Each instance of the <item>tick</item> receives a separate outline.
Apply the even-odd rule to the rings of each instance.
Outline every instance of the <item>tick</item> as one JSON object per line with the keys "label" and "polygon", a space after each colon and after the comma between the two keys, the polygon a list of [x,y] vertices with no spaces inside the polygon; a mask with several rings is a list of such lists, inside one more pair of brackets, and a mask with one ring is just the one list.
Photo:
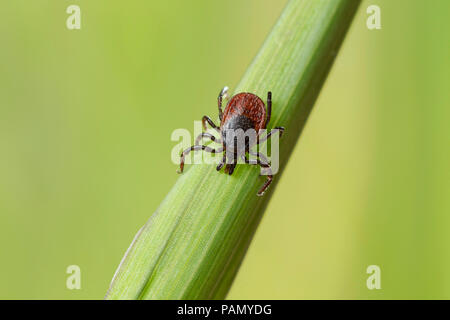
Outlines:
{"label": "tick", "polygon": [[[201,150],[212,153],[218,153],[223,152],[223,156],[216,169],[219,171],[225,166],[224,172],[230,175],[233,173],[237,163],[237,159],[241,159],[247,164],[257,165],[268,170],[267,179],[256,195],[262,196],[272,181],[273,177],[268,160],[264,155],[259,152],[254,152],[250,151],[251,147],[265,141],[273,134],[279,132],[280,138],[284,131],[284,127],[275,127],[270,132],[263,136],[260,130],[265,129],[270,120],[271,116],[272,99],[270,90],[267,94],[267,112],[263,101],[257,95],[250,93],[239,93],[233,96],[228,102],[222,113],[222,100],[227,97],[228,87],[224,87],[219,94],[218,99],[218,107],[220,124],[219,128],[208,116],[203,116],[202,121],[203,130],[207,130],[206,124],[208,124],[219,133],[221,138],[218,139],[213,135],[207,132],[202,132],[197,138],[194,145],[182,152],[180,158],[180,168],[179,173],[183,172],[185,157],[189,152]],[[237,147],[237,136],[229,133],[238,131],[239,129],[243,130],[239,132],[247,132],[252,129],[256,134],[256,139],[246,139],[243,147]],[[222,147],[215,149],[198,143],[204,138],[222,144]],[[247,154],[257,157],[255,159],[248,159]]]}

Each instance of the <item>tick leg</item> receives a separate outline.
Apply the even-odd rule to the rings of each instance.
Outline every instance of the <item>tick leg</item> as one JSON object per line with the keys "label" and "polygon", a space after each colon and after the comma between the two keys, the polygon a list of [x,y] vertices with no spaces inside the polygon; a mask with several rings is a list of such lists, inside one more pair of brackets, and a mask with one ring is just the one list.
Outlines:
{"label": "tick leg", "polygon": [[[264,168],[269,168],[270,171],[270,166],[266,163],[261,162],[261,160],[260,159],[252,160],[254,159],[250,160],[245,156],[242,156],[242,159],[246,162],[244,163],[255,165],[259,165]],[[267,175],[267,179],[266,181],[260,189],[257,194],[258,196],[262,196],[271,183],[273,179],[273,175],[271,174],[269,175]]]}
{"label": "tick leg", "polygon": [[271,110],[272,104],[271,93],[270,90],[267,94],[267,114],[266,127],[267,125],[270,121],[271,117]]}
{"label": "tick leg", "polygon": [[220,133],[220,130],[209,117],[205,115],[204,117],[203,115],[202,121],[202,125],[205,131],[207,130],[206,123],[206,122],[213,128],[218,132]]}
{"label": "tick leg", "polygon": [[236,163],[231,163],[233,164],[227,164],[224,171],[230,175],[232,175],[232,173],[233,173],[236,166]]}
{"label": "tick leg", "polygon": [[222,102],[225,97],[225,100],[228,96],[228,89],[229,89],[226,85],[221,91],[219,94],[218,99],[218,104],[219,118],[221,122],[222,120],[223,115],[222,110]]}
{"label": "tick leg", "polygon": [[223,148],[218,149],[218,150],[211,148],[207,146],[201,145],[195,145],[186,149],[181,153],[180,158],[180,168],[178,172],[178,173],[182,173],[184,168],[184,166],[185,156],[190,153],[188,152],[194,151],[203,150],[207,152],[214,153],[222,152],[223,150]]}
{"label": "tick leg", "polygon": [[254,152],[250,151],[249,154],[260,158],[261,159],[261,163],[266,164],[270,165],[269,164],[269,160],[261,153],[259,152]]}
{"label": "tick leg", "polygon": [[208,138],[212,141],[214,142],[215,141],[219,143],[221,143],[221,139],[218,139],[213,135],[209,133],[205,132],[199,134],[195,141],[195,144],[193,145],[198,145],[202,138]]}
{"label": "tick leg", "polygon": [[[235,162],[231,164],[226,165],[228,166],[228,174],[231,175],[232,175],[237,164],[237,160],[235,160]],[[225,170],[226,172],[226,169]]]}
{"label": "tick leg", "polygon": [[[261,159],[249,159],[245,156],[243,155],[242,157],[243,161],[247,164],[255,165],[259,165],[264,168],[270,168],[270,164],[269,166],[268,162],[262,162]],[[262,155],[259,152],[256,154]],[[265,160],[267,160],[266,158]]]}
{"label": "tick leg", "polygon": [[226,161],[226,152],[223,156],[222,160],[221,161],[216,168],[217,171],[220,171],[224,165]]}
{"label": "tick leg", "polygon": [[271,175],[267,175],[267,179],[266,181],[260,189],[257,194],[258,196],[262,196],[271,183],[273,179],[273,176]]}
{"label": "tick leg", "polygon": [[275,127],[264,137],[260,139],[258,135],[258,139],[257,144],[258,144],[267,140],[271,135],[276,133],[277,132],[281,133],[280,134],[280,138],[281,138],[283,133],[284,133],[285,128],[283,127]]}

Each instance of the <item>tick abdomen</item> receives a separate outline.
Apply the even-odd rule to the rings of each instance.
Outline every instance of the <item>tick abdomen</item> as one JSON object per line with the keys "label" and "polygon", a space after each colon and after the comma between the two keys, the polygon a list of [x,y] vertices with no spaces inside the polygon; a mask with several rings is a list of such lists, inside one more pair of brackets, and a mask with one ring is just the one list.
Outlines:
{"label": "tick abdomen", "polygon": [[[225,109],[222,121],[222,126],[225,127],[226,126],[229,121],[233,120],[235,124],[243,126],[249,124],[253,124],[252,128],[254,128],[258,133],[259,129],[265,128],[266,116],[265,104],[259,97],[251,93],[239,93],[232,97],[232,98],[228,103]],[[243,119],[242,117],[246,117],[248,119]],[[233,118],[238,117],[237,120]]]}

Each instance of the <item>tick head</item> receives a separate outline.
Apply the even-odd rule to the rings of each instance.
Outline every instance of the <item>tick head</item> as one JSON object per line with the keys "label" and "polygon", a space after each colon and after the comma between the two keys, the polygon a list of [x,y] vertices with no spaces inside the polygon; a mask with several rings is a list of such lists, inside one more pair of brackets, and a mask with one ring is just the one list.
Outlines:
{"label": "tick head", "polygon": [[252,146],[256,144],[257,139],[257,135],[255,130],[252,127],[245,131],[241,128],[235,129],[230,129],[225,127],[222,131],[222,137],[225,150],[226,148],[228,163],[233,163],[234,160],[240,158],[248,152]]}

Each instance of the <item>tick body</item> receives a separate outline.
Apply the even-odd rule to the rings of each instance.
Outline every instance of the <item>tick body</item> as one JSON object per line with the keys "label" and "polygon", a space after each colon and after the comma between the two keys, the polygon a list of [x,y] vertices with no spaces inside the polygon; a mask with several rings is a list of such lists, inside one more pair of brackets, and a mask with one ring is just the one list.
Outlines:
{"label": "tick body", "polygon": [[[261,138],[260,130],[265,129],[270,120],[272,102],[270,90],[267,95],[267,111],[264,103],[257,95],[250,93],[238,93],[231,98],[222,113],[222,105],[223,99],[227,97],[228,88],[226,87],[219,92],[218,100],[218,106],[220,126],[216,126],[212,120],[207,116],[203,116],[202,120],[202,124],[205,131],[207,130],[206,124],[208,124],[220,134],[220,139],[207,132],[201,133],[197,138],[194,145],[182,152],[180,162],[180,168],[179,173],[183,172],[185,156],[191,151],[201,150],[213,153],[223,153],[223,157],[216,169],[219,171],[225,166],[224,171],[230,175],[234,172],[238,159],[242,159],[246,164],[258,165],[268,170],[267,180],[256,194],[261,197],[271,183],[273,178],[268,161],[265,156],[258,152],[252,152],[250,148],[268,139],[272,134],[279,133],[280,137],[284,131],[284,127],[276,127]],[[221,144],[221,148],[215,149],[198,143],[204,138],[206,138]],[[256,139],[250,139],[251,135],[244,137],[245,140],[243,144],[238,144],[238,136],[236,132],[248,133],[249,132],[255,132]],[[249,160],[247,154],[255,156],[255,160]]]}

